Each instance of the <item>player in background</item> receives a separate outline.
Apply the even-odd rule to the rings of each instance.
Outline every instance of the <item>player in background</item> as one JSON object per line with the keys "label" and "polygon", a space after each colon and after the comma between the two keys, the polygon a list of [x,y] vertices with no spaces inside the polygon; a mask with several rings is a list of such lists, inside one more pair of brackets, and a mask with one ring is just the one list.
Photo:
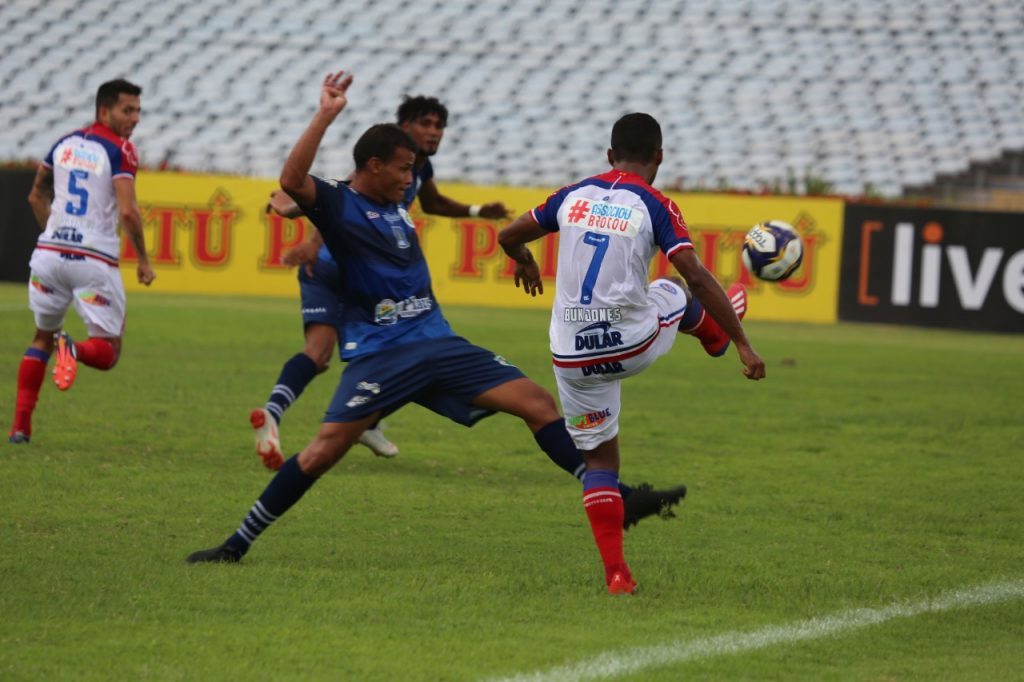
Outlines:
{"label": "player in background", "polygon": [[[336,346],[344,341],[342,332],[344,311],[337,290],[339,283],[338,267],[315,230],[309,240],[284,255],[284,262],[289,265],[301,265],[298,273],[305,339],[304,350],[286,361],[263,408],[257,408],[250,413],[250,422],[254,430],[257,451],[266,467],[277,470],[285,460],[280,445],[279,427],[283,414],[298,398],[315,377],[326,370]],[[440,193],[433,179],[434,173],[430,158],[437,153],[447,125],[448,109],[435,97],[417,96],[404,98],[397,111],[397,122],[413,139],[417,146],[412,182],[400,203],[407,210],[418,196],[424,213],[450,217],[479,217],[497,219],[510,217],[502,202],[468,206]],[[379,424],[362,433],[360,442],[380,457],[395,457],[400,450],[385,437]],[[302,209],[282,191],[274,191],[267,208],[287,218],[296,218],[302,215]]]}
{"label": "player in background", "polygon": [[[103,83],[96,94],[94,124],[60,138],[39,166],[28,200],[42,232],[30,260],[29,305],[35,316],[35,335],[19,366],[14,422],[9,435],[10,443],[28,443],[32,434],[31,420],[51,354],[57,350],[53,378],[59,390],[68,390],[76,379],[78,361],[101,370],[111,369],[119,358],[125,318],[125,294],[118,266],[120,249],[119,220],[138,256],[137,281],[148,286],[156,277],[149,264],[135,192],[135,178],[138,162],[137,151],[129,139],[140,118],[140,87],[121,79]],[[87,330],[88,340],[75,343],[62,328],[67,310],[73,303]]]}
{"label": "player in background", "polygon": [[352,76],[340,72],[326,76],[321,91],[319,108],[288,157],[279,182],[314,223],[340,267],[346,319],[343,359],[348,361],[317,436],[303,451],[285,461],[237,529],[222,545],[190,554],[187,562],[238,562],[262,532],[297,502],[316,481],[345,455],[366,428],[412,401],[467,427],[497,411],[521,417],[542,449],[555,461],[583,460],[568,433],[552,396],[503,358],[454,335],[433,294],[428,268],[412,220],[401,204],[411,182],[418,144],[395,124],[374,125],[359,138],[353,152],[356,168],[349,184],[323,180],[308,174],[325,132],[345,106]]}
{"label": "player in background", "polygon": [[[555,297],[549,331],[551,350],[559,395],[570,434],[584,455],[583,502],[605,569],[606,584],[610,593],[633,593],[636,586],[624,557],[622,527],[624,511],[619,489],[618,421],[621,408],[621,380],[639,373],[671,349],[678,331],[696,336],[710,355],[723,356],[731,340],[736,346],[746,377],[757,381],[765,376],[764,364],[747,339],[740,320],[746,310],[746,294],[741,285],[734,285],[727,294],[697,257],[684,220],[676,204],[651,187],[663,157],[661,128],[648,114],[633,113],[620,118],[613,127],[608,158],[612,170],[558,190],[540,206],[514,220],[498,236],[504,252],[516,262],[515,283],[531,296],[544,292],[539,269],[526,244],[557,231],[560,235]],[[689,290],[678,280],[659,279],[649,284],[649,264],[657,248],[662,251],[685,280]]]}

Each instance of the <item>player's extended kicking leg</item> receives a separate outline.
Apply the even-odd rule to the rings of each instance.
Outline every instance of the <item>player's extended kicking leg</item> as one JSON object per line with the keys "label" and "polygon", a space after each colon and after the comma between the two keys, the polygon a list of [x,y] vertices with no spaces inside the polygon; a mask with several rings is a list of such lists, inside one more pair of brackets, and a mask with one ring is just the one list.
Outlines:
{"label": "player's extended kicking leg", "polygon": [[236,531],[222,545],[192,553],[185,559],[189,563],[238,563],[259,535],[297,502],[316,481],[345,455],[366,428],[379,420],[379,412],[354,422],[338,423],[325,422],[312,442],[298,454],[285,461],[249,511]]}

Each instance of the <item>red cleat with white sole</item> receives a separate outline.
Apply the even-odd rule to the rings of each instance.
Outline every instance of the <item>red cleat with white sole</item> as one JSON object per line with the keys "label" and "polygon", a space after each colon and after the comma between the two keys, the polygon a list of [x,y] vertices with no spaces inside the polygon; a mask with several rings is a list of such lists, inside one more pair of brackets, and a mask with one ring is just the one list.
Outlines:
{"label": "red cleat with white sole", "polygon": [[281,450],[277,425],[272,415],[264,408],[253,409],[250,415],[250,422],[255,432],[256,450],[266,468],[277,471],[284,463],[284,457]]}

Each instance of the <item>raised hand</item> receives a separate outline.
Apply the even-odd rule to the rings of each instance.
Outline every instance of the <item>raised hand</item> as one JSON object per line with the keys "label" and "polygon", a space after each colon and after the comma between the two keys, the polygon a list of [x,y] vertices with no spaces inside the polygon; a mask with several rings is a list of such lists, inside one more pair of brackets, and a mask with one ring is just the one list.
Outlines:
{"label": "raised hand", "polygon": [[323,112],[333,117],[338,115],[347,105],[347,91],[353,80],[352,74],[341,71],[334,73],[329,73],[325,76],[320,95],[320,107]]}

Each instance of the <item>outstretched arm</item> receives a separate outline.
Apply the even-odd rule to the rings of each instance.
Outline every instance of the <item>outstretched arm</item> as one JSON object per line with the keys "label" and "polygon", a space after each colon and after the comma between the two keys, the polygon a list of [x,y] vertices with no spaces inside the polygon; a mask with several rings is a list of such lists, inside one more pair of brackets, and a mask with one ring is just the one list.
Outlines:
{"label": "outstretched arm", "polygon": [[498,241],[504,251],[516,264],[514,275],[515,285],[523,288],[524,293],[534,297],[539,293],[543,294],[543,283],[540,276],[539,268],[531,252],[525,245],[548,234],[534,219],[532,213],[528,212],[516,219],[499,233]]}
{"label": "outstretched arm", "polygon": [[489,219],[502,219],[510,217],[509,210],[500,202],[494,202],[481,205],[466,205],[441,194],[432,178],[424,182],[419,191],[418,195],[421,207],[426,214],[450,217],[481,217]]}
{"label": "outstretched arm", "polygon": [[282,189],[301,207],[310,207],[316,202],[316,186],[309,174],[310,169],[326,130],[347,104],[347,90],[353,79],[352,75],[342,71],[332,74],[327,74],[322,85],[319,108],[291,151],[283,167],[279,181]]}
{"label": "outstretched arm", "polygon": [[721,285],[711,272],[707,270],[692,249],[683,249],[672,255],[670,259],[673,265],[686,281],[692,295],[697,297],[705,309],[730,337],[735,345],[744,366],[744,376],[755,381],[765,377],[764,362],[752,347],[738,317]]}

